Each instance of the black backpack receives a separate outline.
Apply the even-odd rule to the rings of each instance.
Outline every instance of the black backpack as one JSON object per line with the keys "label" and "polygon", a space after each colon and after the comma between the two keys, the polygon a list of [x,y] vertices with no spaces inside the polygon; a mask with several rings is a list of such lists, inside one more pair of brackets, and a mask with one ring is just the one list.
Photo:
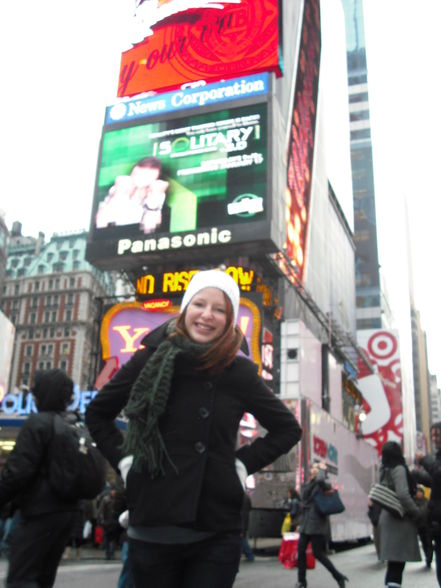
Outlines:
{"label": "black backpack", "polygon": [[48,477],[50,485],[55,494],[67,501],[75,501],[81,499],[94,499],[102,490],[105,483],[105,460],[93,441],[91,436],[85,424],[80,420],[69,422],[69,414],[64,417],[59,414],[53,414],[53,436],[49,446],[48,465]]}

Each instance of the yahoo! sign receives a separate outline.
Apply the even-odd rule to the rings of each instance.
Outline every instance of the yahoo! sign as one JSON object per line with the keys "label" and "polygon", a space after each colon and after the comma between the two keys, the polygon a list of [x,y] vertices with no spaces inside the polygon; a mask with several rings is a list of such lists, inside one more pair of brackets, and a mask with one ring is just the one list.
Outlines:
{"label": "yahoo! sign", "polygon": [[[1,402],[1,413],[8,415],[27,415],[38,412],[37,411],[32,393],[25,394],[21,393],[17,394],[10,393],[5,395]],[[72,403],[67,408],[68,411],[77,411],[81,414],[85,413],[87,406],[98,392],[96,390],[92,391],[80,391],[79,387],[75,384],[74,389],[74,398]]]}

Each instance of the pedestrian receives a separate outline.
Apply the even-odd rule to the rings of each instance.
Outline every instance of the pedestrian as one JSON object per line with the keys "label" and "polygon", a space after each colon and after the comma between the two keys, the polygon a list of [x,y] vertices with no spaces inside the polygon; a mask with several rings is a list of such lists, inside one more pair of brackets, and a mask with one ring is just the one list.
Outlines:
{"label": "pedestrian", "polygon": [[416,485],[403,456],[401,447],[396,441],[388,441],[383,445],[380,472],[380,483],[395,491],[405,513],[403,518],[398,518],[382,507],[378,523],[380,538],[380,559],[387,562],[387,569],[385,579],[385,585],[390,588],[400,588],[406,561],[421,561],[418,539],[417,523],[423,518],[423,511],[418,508],[413,499],[415,493]]}
{"label": "pedestrian", "polygon": [[[429,522],[427,518],[424,518],[418,526],[418,533],[425,557],[426,567],[430,569],[433,558],[433,541]],[[417,484],[414,500],[417,506],[427,512],[427,505],[428,501],[425,496],[423,485]]]}
{"label": "pedestrian", "polygon": [[[292,414],[257,375],[257,367],[246,358],[238,355],[244,337],[237,325],[240,296],[239,288],[230,276],[218,269],[195,273],[183,297],[179,315],[148,334],[142,341],[142,346],[88,405],[86,421],[99,447],[112,466],[119,471],[126,485],[129,514],[129,557],[135,585],[143,588],[147,577],[149,588],[171,588],[189,586],[232,587],[241,557],[241,513],[246,476],[261,469],[291,449],[301,438],[301,428]],[[266,435],[235,450],[240,421],[244,412],[252,413],[266,431]],[[125,441],[114,421],[122,410],[129,420]]]}
{"label": "pedestrian", "polygon": [[113,560],[115,557],[115,552],[118,540],[121,530],[116,516],[115,515],[115,507],[116,489],[112,486],[109,491],[101,500],[98,512],[98,524],[102,526],[104,535],[103,540],[103,545],[105,552],[105,560]]}
{"label": "pedestrian", "polygon": [[250,562],[254,562],[255,558],[254,554],[248,540],[248,533],[250,512],[252,505],[250,497],[248,493],[244,493],[244,499],[242,509],[242,552],[245,556],[246,560]]}
{"label": "pedestrian", "polygon": [[314,496],[317,492],[331,490],[333,486],[326,480],[327,468],[325,462],[317,462],[312,465],[310,473],[310,478],[308,482],[304,484],[301,490],[301,512],[299,528],[300,533],[298,547],[298,580],[296,588],[306,588],[307,584],[306,577],[306,552],[308,544],[311,543],[313,555],[331,574],[336,581],[339,588],[345,588],[348,578],[335,568],[333,564],[326,554],[326,543],[328,532],[329,517],[321,514],[315,505]]}
{"label": "pedestrian", "polygon": [[422,476],[420,472],[412,474],[419,476],[419,480],[425,485],[431,487],[431,492],[428,507],[428,517],[432,537],[435,556],[437,580],[441,588],[441,421],[431,425],[431,438],[433,446],[436,452],[435,456],[429,455],[424,456],[422,452],[417,452],[415,458],[417,465],[423,468],[426,475]]}
{"label": "pedestrian", "polygon": [[13,498],[17,503],[20,515],[18,522],[11,537],[8,572],[6,586],[10,588],[29,586],[49,588],[54,585],[57,568],[70,535],[76,511],[78,507],[77,502],[64,500],[56,495],[49,484],[48,475],[49,448],[53,434],[53,413],[63,413],[73,398],[73,382],[65,373],[57,369],[36,372],[32,391],[38,412],[32,414],[27,418],[18,435],[15,446],[8,458],[0,476],[0,507]]}
{"label": "pedestrian", "polygon": [[290,531],[296,531],[299,521],[301,513],[301,498],[299,493],[293,486],[288,489],[288,496],[284,503],[284,507],[290,516],[291,522],[291,526]]}

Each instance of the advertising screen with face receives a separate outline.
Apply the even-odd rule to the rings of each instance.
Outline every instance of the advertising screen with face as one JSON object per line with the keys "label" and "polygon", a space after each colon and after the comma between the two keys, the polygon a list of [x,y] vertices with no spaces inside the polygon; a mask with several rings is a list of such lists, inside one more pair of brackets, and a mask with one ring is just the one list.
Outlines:
{"label": "advertising screen with face", "polygon": [[107,241],[109,245],[103,256],[126,256],[134,253],[158,250],[168,251],[207,244],[206,239],[199,240],[199,233],[209,231],[208,244],[240,241],[244,239],[244,234],[233,228],[267,220],[267,122],[266,103],[177,118],[119,128],[107,127],[103,133],[91,225],[91,241]]}

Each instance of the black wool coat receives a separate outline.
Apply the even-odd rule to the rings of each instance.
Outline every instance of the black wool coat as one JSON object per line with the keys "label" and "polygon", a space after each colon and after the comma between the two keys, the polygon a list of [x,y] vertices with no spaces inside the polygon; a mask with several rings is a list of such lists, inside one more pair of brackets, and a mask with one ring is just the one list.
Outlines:
{"label": "black wool coat", "polygon": [[20,509],[21,517],[41,515],[49,513],[65,511],[73,511],[79,508],[77,501],[67,501],[60,498],[53,492],[48,480],[48,453],[53,434],[53,420],[55,411],[43,411],[29,416],[24,423],[18,435],[14,449],[9,456],[0,476],[0,506],[12,500]]}
{"label": "black wool coat", "polygon": [[[239,458],[246,466],[248,474],[253,474],[290,450],[301,439],[301,428],[295,418],[280,400],[271,392],[257,373],[257,367],[246,358],[237,357],[231,365],[220,374],[212,375],[196,370],[192,357],[183,353],[177,356],[168,404],[159,424],[168,454],[176,467],[177,473],[165,459],[165,476],[151,479],[148,472],[129,471],[127,479],[127,496],[131,526],[158,526],[177,525],[212,531],[240,531],[244,492],[235,468],[235,457]],[[163,325],[151,333],[142,342],[145,348],[138,350],[91,402],[86,413],[86,422],[98,446],[113,467],[118,471],[118,463],[124,456],[122,446],[123,436],[114,421],[127,403],[131,389],[145,363],[165,337],[165,329]],[[266,436],[238,449],[236,444],[239,425],[244,412],[252,413],[267,432]]]}

